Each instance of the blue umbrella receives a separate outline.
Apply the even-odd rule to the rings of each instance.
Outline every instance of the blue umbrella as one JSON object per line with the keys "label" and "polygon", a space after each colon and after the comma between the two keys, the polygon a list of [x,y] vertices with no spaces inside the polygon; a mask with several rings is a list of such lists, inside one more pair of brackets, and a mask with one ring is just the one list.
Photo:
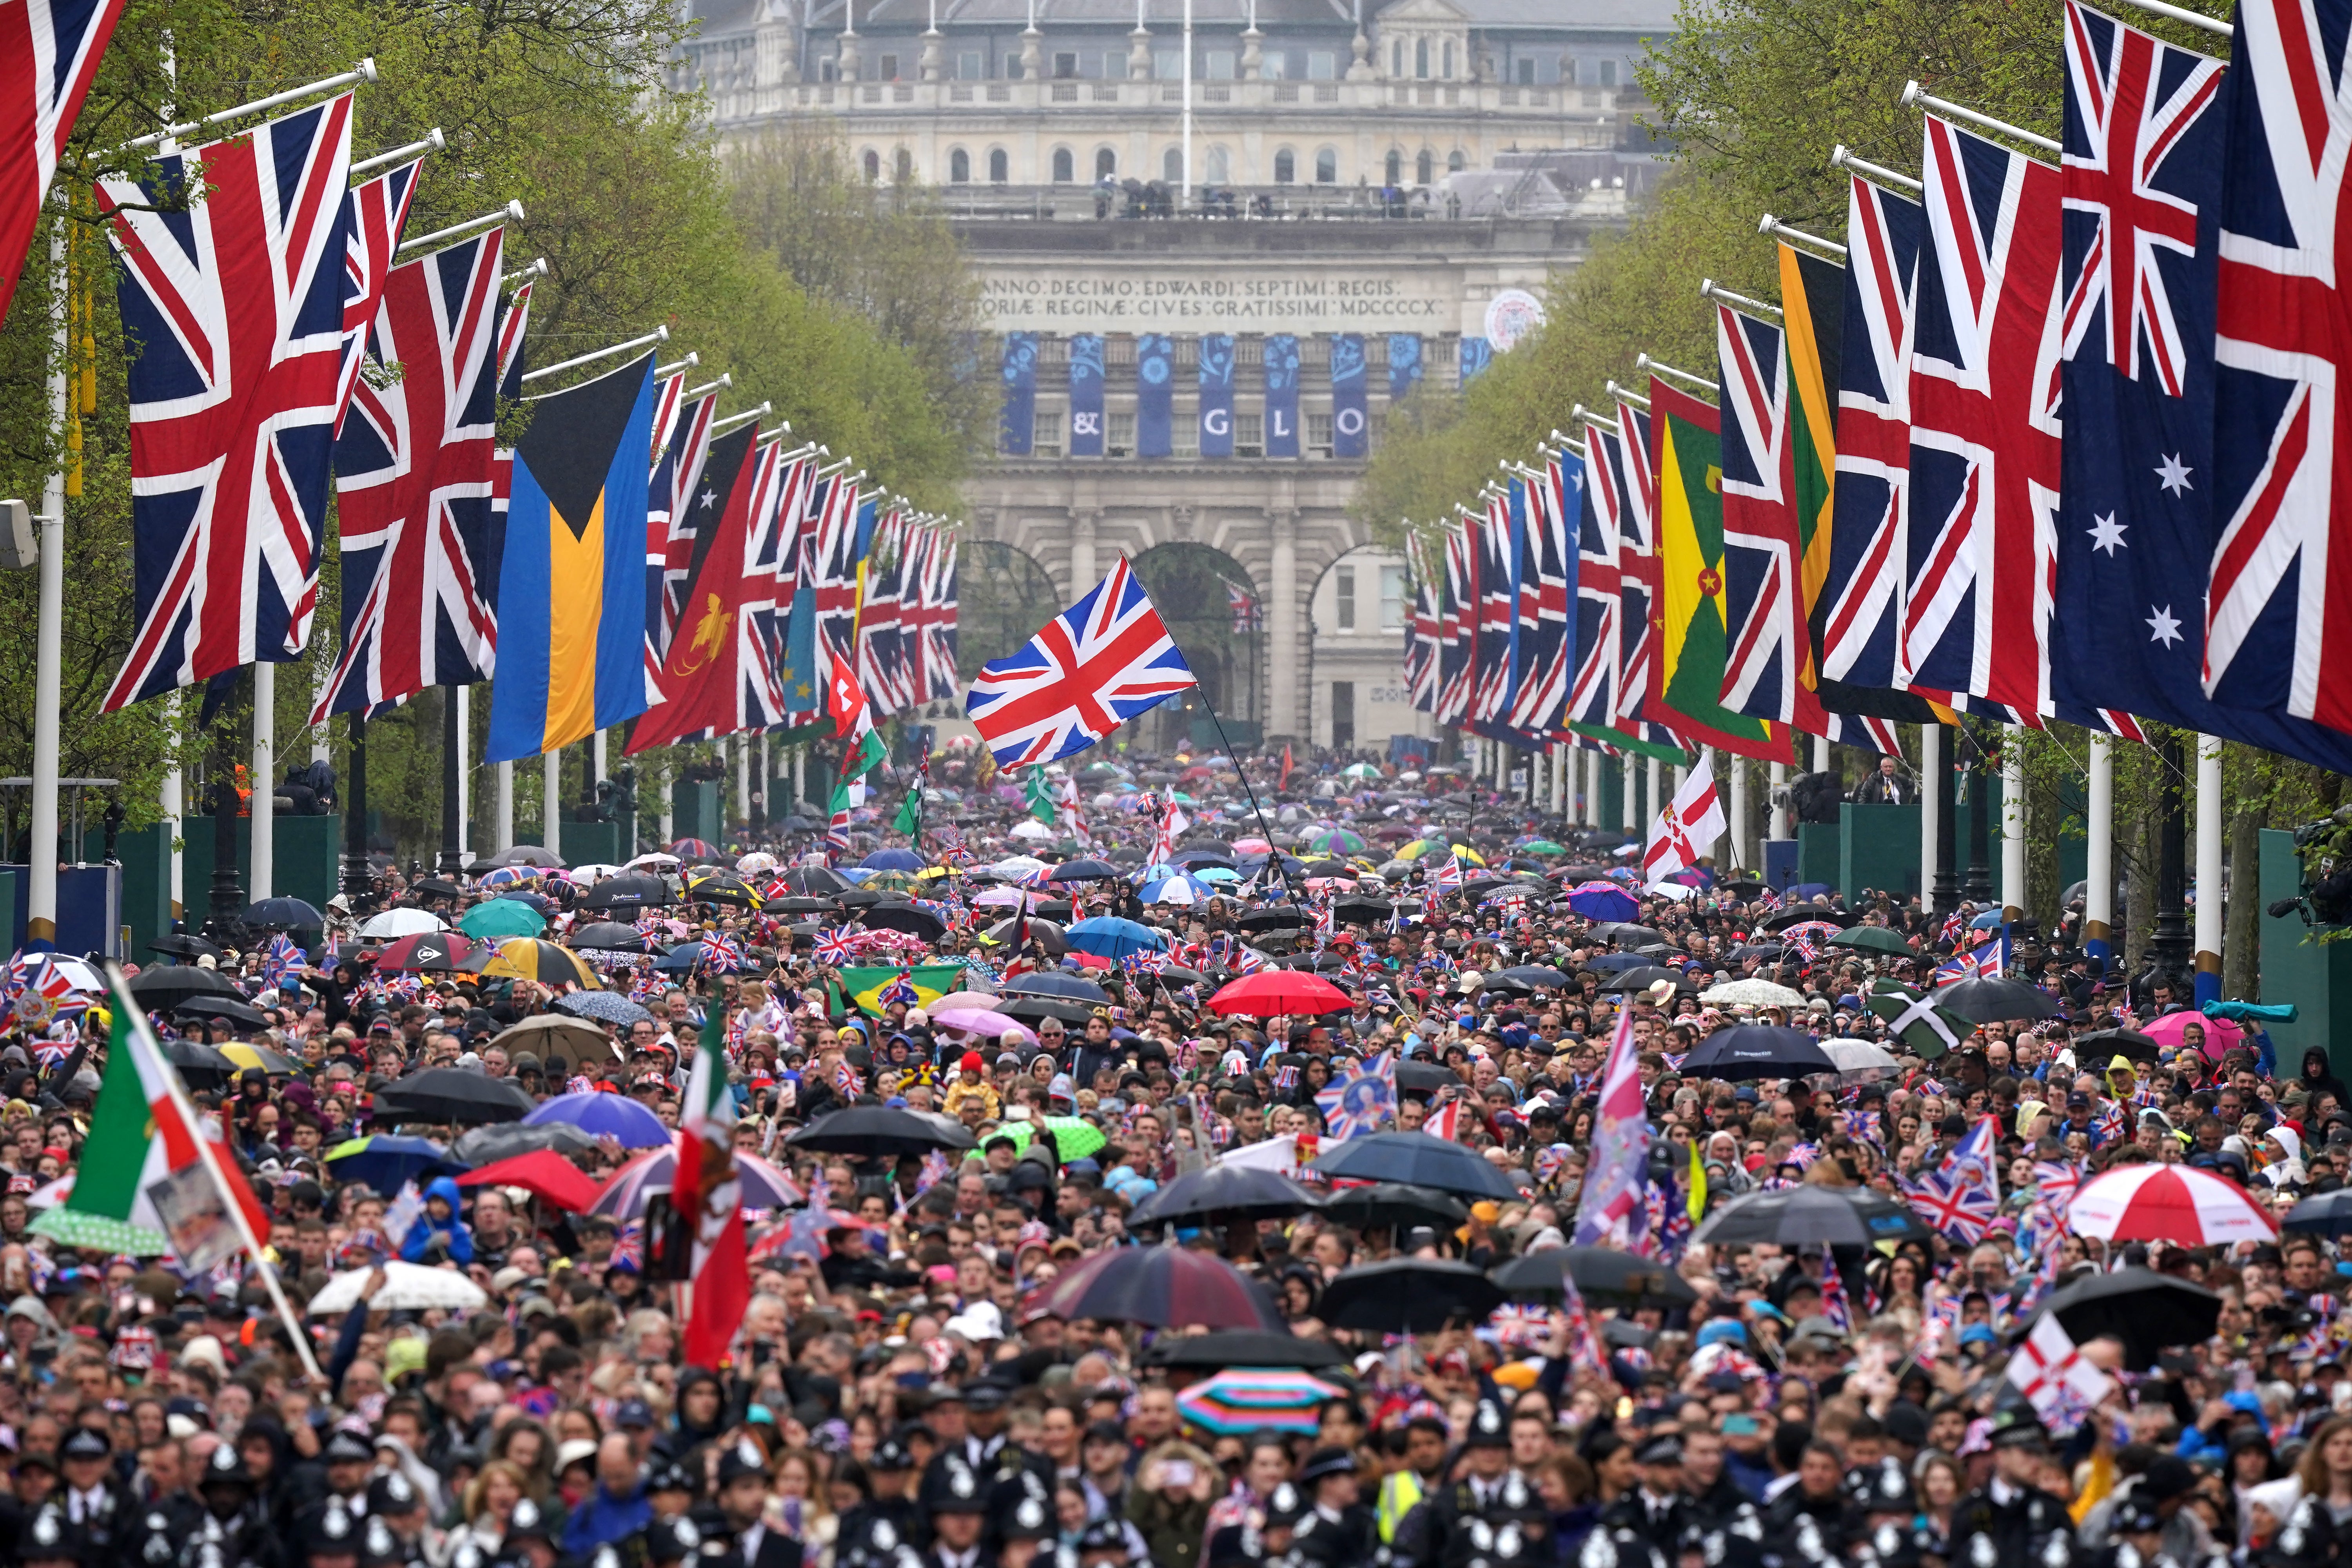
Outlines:
{"label": "blue umbrella", "polygon": [[446,1147],[424,1137],[375,1134],[349,1141],[328,1152],[324,1159],[333,1177],[340,1182],[362,1182],[379,1194],[393,1194],[406,1182],[434,1173],[465,1169],[463,1163],[450,1160]]}
{"label": "blue umbrella", "polygon": [[1597,955],[1587,961],[1586,968],[1608,972],[1622,971],[1649,966],[1651,961],[1637,953],[1611,952]]}
{"label": "blue umbrella", "polygon": [[1067,927],[1066,934],[1071,947],[1079,951],[1115,961],[1137,952],[1160,951],[1168,945],[1166,935],[1134,921],[1112,917],[1095,917]]}
{"label": "blue umbrella", "polygon": [[927,862],[916,851],[902,847],[881,848],[868,854],[859,864],[862,868],[876,871],[916,872],[926,868]]}
{"label": "blue umbrella", "polygon": [[625,1148],[652,1148],[669,1144],[672,1135],[652,1110],[619,1093],[587,1091],[560,1095],[541,1104],[522,1120],[527,1126],[558,1122],[572,1124],[594,1136],[611,1136]]}
{"label": "blue umbrella", "polygon": [[517,890],[499,893],[497,898],[521,903],[545,918],[556,912],[560,906],[552,900],[543,895],[526,890]]}
{"label": "blue umbrella", "polygon": [[315,907],[298,898],[281,896],[261,900],[249,906],[243,916],[247,924],[267,929],[285,929],[325,925],[324,918]]}
{"label": "blue umbrella", "polygon": [[1597,889],[1570,893],[1567,900],[1570,908],[1578,914],[1595,921],[1631,921],[1639,913],[1636,900],[1621,890]]}
{"label": "blue umbrella", "polygon": [[702,961],[702,944],[698,942],[687,942],[670,949],[668,952],[655,961],[653,967],[658,970],[670,973],[692,973]]}

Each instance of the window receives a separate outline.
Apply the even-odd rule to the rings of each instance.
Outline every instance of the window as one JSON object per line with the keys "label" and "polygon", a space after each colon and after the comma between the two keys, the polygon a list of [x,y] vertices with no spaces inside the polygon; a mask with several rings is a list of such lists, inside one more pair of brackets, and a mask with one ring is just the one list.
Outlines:
{"label": "window", "polygon": [[1337,629],[1341,633],[1352,633],[1357,627],[1356,573],[1352,565],[1341,564],[1335,569]]}
{"label": "window", "polygon": [[1021,79],[1024,73],[1024,63],[1018,56],[1007,56],[1003,62],[1006,79]]}
{"label": "window", "polygon": [[1452,79],[1454,75],[1454,43],[1451,40],[1446,40],[1443,47],[1443,77],[1447,79]]}
{"label": "window", "polygon": [[1448,171],[1454,173],[1463,172],[1466,167],[1466,157],[1461,150],[1457,149],[1449,153],[1447,164]]}
{"label": "window", "polygon": [[1054,182],[1062,184],[1072,183],[1075,177],[1073,154],[1067,148],[1056,148],[1052,154],[1052,178]]}
{"label": "window", "polygon": [[1306,417],[1307,432],[1307,444],[1310,457],[1328,458],[1331,456],[1333,444],[1333,416],[1328,414],[1309,413]]}
{"label": "window", "polygon": [[1222,145],[1213,145],[1208,151],[1206,164],[1206,181],[1211,184],[1220,184],[1231,183],[1229,151]]}
{"label": "window", "polygon": [[1103,53],[1101,75],[1104,79],[1110,80],[1123,79],[1128,75],[1127,56],[1125,50],[1108,50]]}
{"label": "window", "polygon": [[964,149],[957,148],[950,151],[949,171],[950,184],[968,184],[971,177],[971,164],[969,153]]}
{"label": "window", "polygon": [[1278,50],[1265,53],[1262,58],[1262,74],[1265,79],[1274,80],[1286,79],[1290,75],[1287,63],[1288,58],[1286,52]]}
{"label": "window", "polygon": [[1057,79],[1069,79],[1078,77],[1078,56],[1074,52],[1056,52],[1053,58],[1053,75]]}
{"label": "window", "polygon": [[1336,149],[1328,147],[1317,151],[1314,180],[1320,184],[1334,184],[1338,183],[1338,157]]}
{"label": "window", "polygon": [[1404,74],[1404,45],[1402,39],[1392,41],[1391,53],[1391,76],[1401,79]]}
{"label": "window", "polygon": [[1234,456],[1244,458],[1263,457],[1263,417],[1261,414],[1236,414],[1234,417]]}
{"label": "window", "polygon": [[1331,51],[1311,51],[1307,54],[1306,75],[1309,80],[1325,81],[1337,79],[1337,55]]}
{"label": "window", "polygon": [[1521,57],[1514,61],[1515,80],[1518,85],[1531,86],[1536,84],[1537,61],[1531,57]]}
{"label": "window", "polygon": [[1391,150],[1388,154],[1385,163],[1385,184],[1392,187],[1401,184],[1402,175],[1402,156],[1401,152]]}
{"label": "window", "polygon": [[1098,148],[1095,157],[1094,170],[1097,180],[1117,175],[1117,155],[1114,149],[1108,147]]}
{"label": "window", "polygon": [[1294,153],[1289,148],[1281,148],[1276,153],[1274,163],[1274,182],[1278,184],[1287,184],[1295,183],[1296,169]]}
{"label": "window", "polygon": [[1426,37],[1415,40],[1414,50],[1414,74],[1417,79],[1429,79],[1431,63],[1429,43]]}
{"label": "window", "polygon": [[914,178],[912,155],[910,150],[901,147],[894,153],[894,182],[901,184],[911,184]]}
{"label": "window", "polygon": [[837,69],[837,60],[827,57],[819,62],[819,79],[828,84],[836,80]]}
{"label": "window", "polygon": [[1418,154],[1415,168],[1416,184],[1426,186],[1433,181],[1433,155],[1429,150],[1423,150]]}
{"label": "window", "polygon": [[1210,50],[1205,53],[1205,79],[1213,81],[1230,81],[1236,78],[1236,56],[1232,50]]}
{"label": "window", "polygon": [[1163,181],[1171,184],[1181,184],[1183,178],[1183,158],[1181,147],[1171,145],[1163,153]]}
{"label": "window", "polygon": [[992,183],[1001,184],[1009,183],[1009,157],[1005,149],[991,149],[989,155],[989,178]]}
{"label": "window", "polygon": [[1182,73],[1182,56],[1180,50],[1165,49],[1154,52],[1153,73],[1156,79],[1171,81],[1180,79]]}
{"label": "window", "polygon": [[1380,604],[1381,629],[1385,632],[1402,630],[1406,623],[1405,587],[1405,569],[1401,565],[1382,565],[1380,569]]}
{"label": "window", "polygon": [[895,81],[898,79],[899,57],[894,54],[886,54],[879,57],[879,68],[878,79],[886,81]]}
{"label": "window", "polygon": [[957,73],[960,79],[973,80],[984,79],[986,75],[985,57],[981,51],[961,51],[958,57]]}
{"label": "window", "polygon": [[1132,412],[1111,411],[1107,416],[1106,455],[1112,458],[1124,458],[1132,456],[1136,442],[1137,415]]}
{"label": "window", "polygon": [[1062,456],[1062,437],[1063,417],[1060,413],[1041,411],[1034,414],[1033,419],[1033,453],[1037,457],[1056,458]]}
{"label": "window", "polygon": [[868,148],[863,154],[862,163],[865,177],[868,183],[878,182],[881,174],[881,163],[878,152]]}
{"label": "window", "polygon": [[1604,59],[1600,64],[1600,85],[1606,87],[1613,87],[1617,85],[1618,72],[1618,62],[1613,59]]}

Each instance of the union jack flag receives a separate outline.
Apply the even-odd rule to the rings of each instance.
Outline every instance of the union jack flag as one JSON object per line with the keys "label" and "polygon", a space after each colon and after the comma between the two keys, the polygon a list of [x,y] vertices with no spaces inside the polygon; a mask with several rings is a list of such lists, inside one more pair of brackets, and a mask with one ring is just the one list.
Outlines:
{"label": "union jack flag", "polygon": [[[99,187],[122,269],[118,294],[125,333],[142,346],[130,366],[136,626],[133,647],[103,700],[105,710],[203,681],[258,659],[279,661],[303,651],[314,611],[343,343],[342,289],[350,214],[346,195],[352,100],[348,93],[220,142],[155,160],[152,184],[107,179]],[[206,194],[183,212],[143,210],[170,206],[200,174]]]}
{"label": "union jack flag", "polygon": [[1089,747],[1120,724],[1198,683],[1128,561],[1121,557],[1106,578],[1069,610],[1049,622],[1014,655],[985,664],[967,697],[967,711],[1001,768],[1049,762]]}
{"label": "union jack flag", "polygon": [[887,1007],[894,1004],[913,1007],[919,1005],[919,996],[908,970],[902,969],[877,994],[877,1006]]}
{"label": "union jack flag", "polygon": [[1437,584],[1430,557],[1430,546],[1424,534],[1407,535],[1406,552],[1413,585],[1413,607],[1405,656],[1405,680],[1415,710],[1433,711],[1436,695],[1439,623],[1437,609]]}
{"label": "union jack flag", "polygon": [[1937,966],[1934,976],[1938,984],[1963,979],[1997,976],[2004,973],[2009,965],[2011,945],[2008,931],[2005,926],[1998,937],[1993,937],[1967,951],[1956,953]]}
{"label": "union jack flag", "polygon": [[1471,719],[1498,723],[1506,719],[1511,666],[1510,641],[1517,613],[1513,581],[1509,500],[1499,495],[1491,500],[1483,517],[1471,522],[1472,547],[1477,557],[1479,591],[1473,639],[1473,688]]}
{"label": "union jack flag", "polygon": [[463,685],[487,679],[495,662],[497,551],[492,542],[496,465],[497,344],[503,230],[495,229],[395,268],[385,282],[373,331],[375,356],[403,372],[390,385],[362,381],[335,456],[342,559],[343,645],[311,716],[314,725],[333,712],[380,711],[434,686]]}
{"label": "union jack flag", "polygon": [[642,1270],[644,1261],[643,1240],[643,1223],[639,1220],[630,1220],[619,1228],[608,1263],[609,1267]]}
{"label": "union jack flag", "polygon": [[[649,659],[666,660],[691,574],[694,542],[702,520],[715,521],[720,496],[704,479],[717,405],[716,392],[680,405],[657,458],[649,494],[656,499],[648,512],[648,604],[658,615],[648,619]],[[657,515],[663,526],[656,531],[653,521]]]}
{"label": "union jack flag", "polygon": [[1568,721],[1604,727],[1613,724],[1622,652],[1620,561],[1622,498],[1622,458],[1615,435],[1597,424],[1588,426],[1582,483],[1579,488],[1579,508],[1576,624],[1574,629],[1574,675],[1569,698]]}
{"label": "union jack flag", "polygon": [[1994,1119],[1982,1118],[1938,1167],[1916,1183],[1904,1182],[1904,1195],[1918,1216],[1953,1241],[1972,1245],[1983,1239],[1998,1212],[1999,1194],[1992,1165]]}
{"label": "union jack flag", "polygon": [[837,967],[854,963],[862,951],[861,938],[865,933],[855,927],[835,927],[818,932],[814,940],[814,953],[818,963]]}
{"label": "union jack flag", "polygon": [[[533,283],[528,278],[510,295],[497,331],[498,396],[503,403],[518,403],[521,399],[525,345]],[[493,462],[494,482],[492,510],[501,527],[509,505],[513,449],[500,446],[495,449]]]}
{"label": "union jack flag", "polygon": [[1517,1349],[1538,1348],[1549,1339],[1554,1310],[1545,1305],[1507,1302],[1494,1310],[1488,1321],[1495,1343]]}
{"label": "union jack flag", "polygon": [[289,980],[296,976],[305,961],[305,953],[284,934],[280,933],[273,936],[263,952],[260,966],[260,979],[265,989],[282,989]]}
{"label": "union jack flag", "polygon": [[1572,518],[1580,516],[1583,464],[1571,456],[1549,460],[1540,479],[1514,488],[1526,497],[1517,525],[1522,535],[1518,557],[1522,564],[1519,613],[1512,626],[1514,694],[1507,719],[1515,728],[1547,733],[1567,721],[1575,639],[1569,585],[1577,570],[1578,542]]}
{"label": "union jack flag", "polygon": [[1719,304],[1717,309],[1721,418],[1724,579],[1727,658],[1719,700],[1730,711],[1818,730],[1819,704],[1801,683],[1805,609],[1799,573],[1800,550],[1796,506],[1784,480],[1784,452],[1789,434],[1789,369],[1782,329]]}
{"label": "union jack flag", "polygon": [[421,157],[370,180],[349,193],[342,304],[343,344],[337,397],[336,437],[341,436],[382,300],[386,279],[402,238],[422,167]]}
{"label": "union jack flag", "polygon": [[1769,911],[1776,911],[1783,908],[1783,900],[1779,894],[1769,889],[1760,889],[1749,901],[1754,907]]}
{"label": "union jack flag", "polygon": [[1440,596],[1440,635],[1434,716],[1440,723],[1458,723],[1469,718],[1473,689],[1473,645],[1477,625],[1477,558],[1467,528],[1453,528],[1444,536],[1444,572]]}
{"label": "union jack flag", "polygon": [[1645,408],[1620,402],[1615,453],[1621,463],[1620,621],[1621,642],[1616,727],[1634,736],[1654,735],[1657,728],[1643,719],[1646,705],[1657,697],[1661,672],[1659,608],[1663,601],[1662,566],[1656,553],[1657,482],[1652,458],[1650,416]]}
{"label": "union jack flag", "polygon": [[5,320],[55,169],[123,7],[123,0],[30,0],[0,13],[0,59],[10,63],[9,81],[0,100],[8,105],[5,124],[0,126],[0,322]]}
{"label": "union jack flag", "polygon": [[724,974],[738,973],[744,965],[745,959],[741,944],[730,935],[714,933],[704,940],[701,949],[702,966],[709,973]]}
{"label": "union jack flag", "polygon": [[1900,758],[1905,755],[1895,720],[1874,715],[1830,712],[1822,715],[1826,722],[1824,737],[1833,743],[1851,746]]}
{"label": "union jack flag", "polygon": [[1324,1118],[1324,1138],[1334,1142],[1377,1131],[1383,1122],[1395,1119],[1396,1095],[1392,1052],[1383,1052],[1360,1067],[1351,1065],[1343,1076],[1318,1093],[1316,1102]]}
{"label": "union jack flag", "polygon": [[1850,1333],[1853,1328],[1853,1316],[1841,1269],[1834,1258],[1825,1258],[1821,1292],[1824,1317],[1840,1333]]}

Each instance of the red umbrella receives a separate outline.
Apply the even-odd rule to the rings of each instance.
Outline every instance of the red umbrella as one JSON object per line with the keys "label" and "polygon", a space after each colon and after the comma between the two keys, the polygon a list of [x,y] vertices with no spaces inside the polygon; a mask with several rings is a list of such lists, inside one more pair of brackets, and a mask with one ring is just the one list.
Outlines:
{"label": "red umbrella", "polygon": [[2188,1166],[2145,1164],[2120,1167],[2084,1184],[2068,1204],[2068,1225],[2076,1234],[2113,1241],[2165,1240],[2187,1247],[2224,1245],[2242,1240],[2269,1241],[2277,1236],[2277,1224],[2245,1190],[2226,1178]]}
{"label": "red umbrella", "polygon": [[1348,1009],[1353,1005],[1349,997],[1331,983],[1304,972],[1267,969],[1228,984],[1209,999],[1209,1008],[1223,1014],[1257,1016],[1319,1014]]}
{"label": "red umbrella", "polygon": [[551,1150],[539,1150],[509,1158],[472,1170],[456,1178],[458,1186],[520,1186],[568,1213],[583,1213],[600,1193],[599,1184]]}
{"label": "red umbrella", "polygon": [[1028,1293],[1022,1304],[1023,1321],[1051,1316],[1064,1320],[1131,1322],[1158,1327],[1183,1324],[1283,1331],[1286,1328],[1269,1295],[1230,1265],[1211,1254],[1166,1246],[1115,1248],[1097,1253]]}
{"label": "red umbrella", "polygon": [[403,937],[384,946],[376,957],[376,968],[386,972],[469,971],[478,967],[478,944],[456,931],[422,932]]}

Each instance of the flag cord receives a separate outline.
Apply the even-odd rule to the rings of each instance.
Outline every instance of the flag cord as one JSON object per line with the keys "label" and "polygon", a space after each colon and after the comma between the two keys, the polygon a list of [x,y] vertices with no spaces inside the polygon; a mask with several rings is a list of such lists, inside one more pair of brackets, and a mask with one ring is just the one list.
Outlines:
{"label": "flag cord", "polygon": [[1274,842],[1274,838],[1245,769],[1234,750],[1213,705],[1207,697],[1205,686],[1200,689],[1202,707],[1211,718],[1228,757],[1233,763],[1249,800],[1261,834],[1266,840],[1270,860],[1282,878],[1287,893],[1294,903],[1299,901],[1297,889],[1292,886],[1288,871],[1284,864],[1281,847]]}

